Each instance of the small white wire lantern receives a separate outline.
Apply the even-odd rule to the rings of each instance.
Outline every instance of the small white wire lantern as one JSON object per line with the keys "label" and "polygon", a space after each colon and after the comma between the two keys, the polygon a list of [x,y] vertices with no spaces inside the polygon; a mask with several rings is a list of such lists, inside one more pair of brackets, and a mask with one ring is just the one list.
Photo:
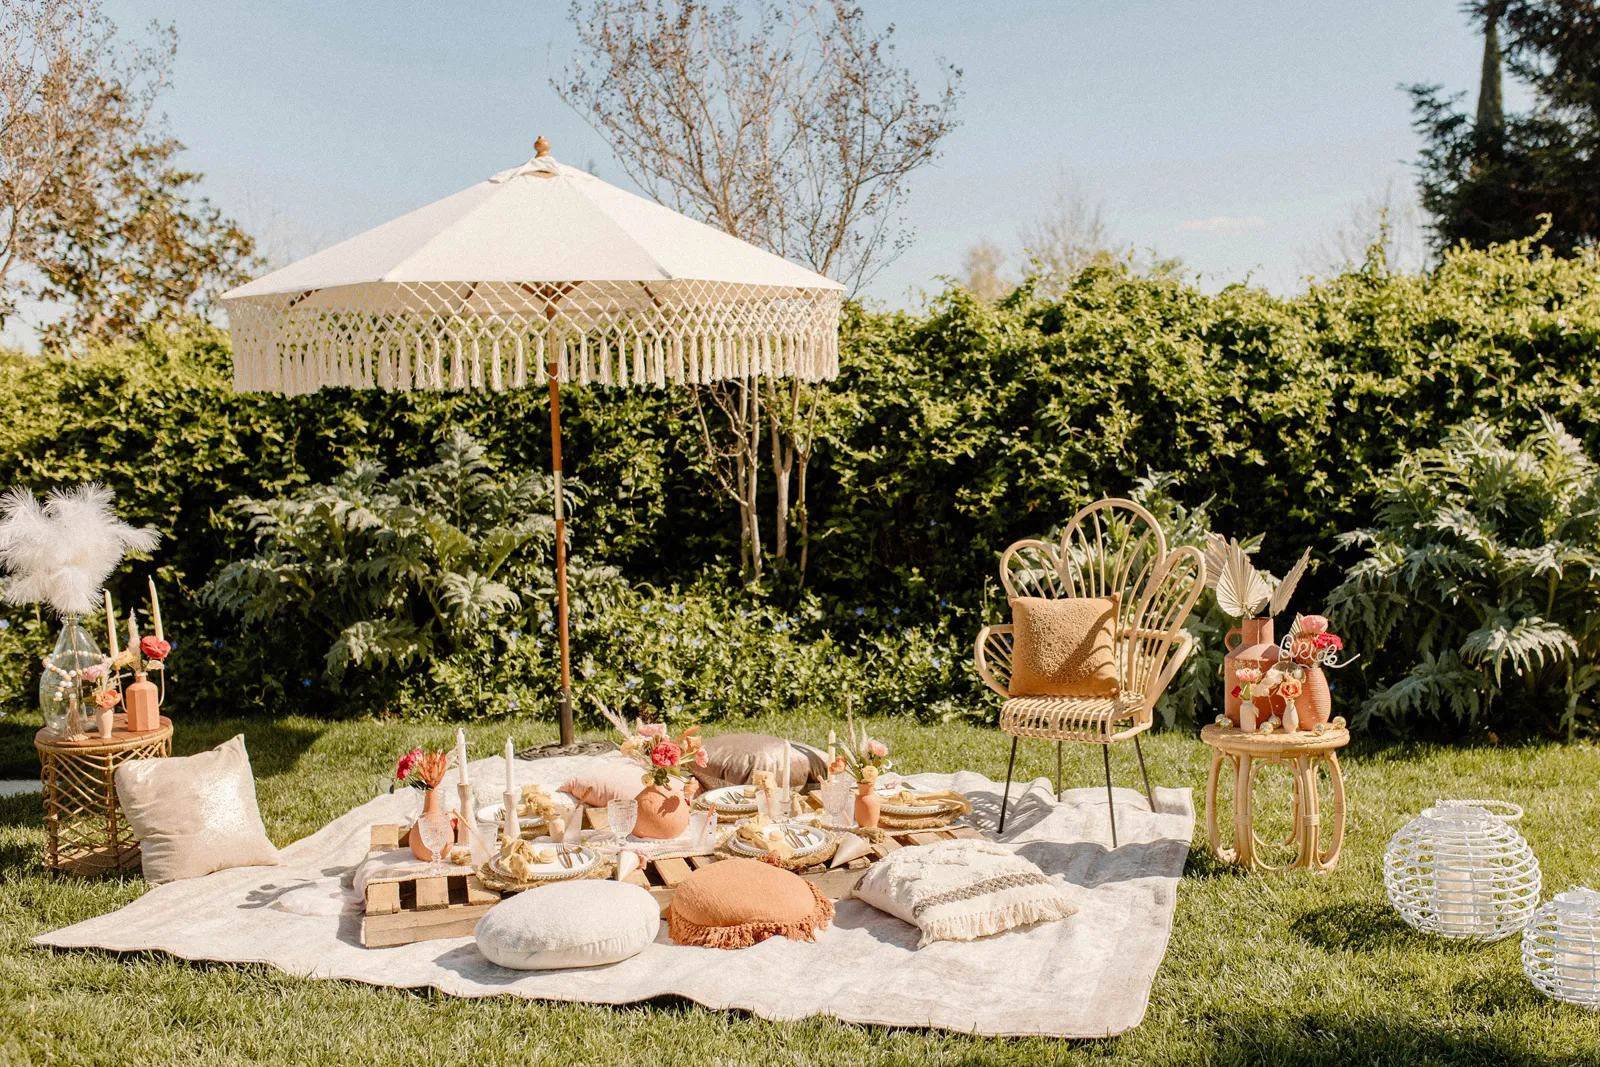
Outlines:
{"label": "small white wire lantern", "polygon": [[1523,934],[1521,950],[1524,972],[1535,986],[1554,999],[1591,1008],[1600,1008],[1600,892],[1581,887],[1558,895],[1537,911]]}
{"label": "small white wire lantern", "polygon": [[1538,903],[1542,881],[1539,865],[1528,844],[1506,818],[1479,806],[1447,803],[1428,808],[1401,829],[1390,839],[1384,858],[1384,881],[1388,899],[1406,922],[1419,930],[1458,940],[1498,941],[1525,927]]}

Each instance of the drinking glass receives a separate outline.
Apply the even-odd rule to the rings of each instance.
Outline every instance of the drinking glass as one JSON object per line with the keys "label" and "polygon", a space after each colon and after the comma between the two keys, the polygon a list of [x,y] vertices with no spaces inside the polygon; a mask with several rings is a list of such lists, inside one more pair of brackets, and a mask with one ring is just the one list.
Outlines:
{"label": "drinking glass", "polygon": [[430,851],[432,858],[429,874],[438,874],[441,869],[441,858],[452,842],[453,836],[451,819],[448,814],[438,811],[425,813],[418,821],[422,844]]}
{"label": "drinking glass", "polygon": [[622,842],[635,826],[638,814],[638,802],[633,799],[614,799],[607,803],[607,814],[609,826],[618,843]]}
{"label": "drinking glass", "polygon": [[853,812],[852,805],[854,782],[843,774],[830,776],[823,784],[821,790],[825,811],[831,824],[835,826],[849,826]]}

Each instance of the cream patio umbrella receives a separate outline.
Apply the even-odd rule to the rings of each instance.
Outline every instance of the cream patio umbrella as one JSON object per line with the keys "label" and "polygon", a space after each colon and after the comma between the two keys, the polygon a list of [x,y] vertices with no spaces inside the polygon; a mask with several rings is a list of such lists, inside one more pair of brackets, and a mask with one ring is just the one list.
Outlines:
{"label": "cream patio umbrella", "polygon": [[532,160],[224,294],[234,346],[235,389],[299,394],[330,386],[400,390],[492,390],[549,385],[555,496],[557,609],[561,669],[560,728],[563,745],[573,741],[559,399],[559,383],[662,387],[772,374],[814,380],[836,377],[841,284],[554,160],[541,136]]}

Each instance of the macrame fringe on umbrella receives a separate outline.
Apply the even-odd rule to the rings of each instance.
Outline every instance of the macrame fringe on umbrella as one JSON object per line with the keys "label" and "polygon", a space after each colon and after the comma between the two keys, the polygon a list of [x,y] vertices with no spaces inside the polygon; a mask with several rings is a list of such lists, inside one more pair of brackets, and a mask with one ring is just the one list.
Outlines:
{"label": "macrame fringe on umbrella", "polygon": [[841,294],[836,291],[697,281],[660,282],[502,283],[367,283],[288,294],[232,299],[227,304],[234,344],[235,388],[296,394],[333,386],[401,391],[498,390],[545,383],[553,355],[561,383],[659,387],[770,375],[814,381],[837,377]]}

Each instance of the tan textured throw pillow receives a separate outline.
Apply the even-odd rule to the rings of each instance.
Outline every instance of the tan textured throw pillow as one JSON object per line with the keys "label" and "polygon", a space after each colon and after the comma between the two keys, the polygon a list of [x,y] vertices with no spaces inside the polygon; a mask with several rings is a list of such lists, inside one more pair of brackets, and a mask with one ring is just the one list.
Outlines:
{"label": "tan textured throw pillow", "polygon": [[1013,659],[1009,690],[1011,696],[1113,697],[1119,693],[1114,657],[1114,633],[1120,598],[1106,597],[1054,599],[1016,596],[1010,600],[1013,616]]}
{"label": "tan textured throw pillow", "polygon": [[114,781],[119,803],[140,843],[144,875],[151,884],[191,878],[234,867],[279,864],[279,853],[268,838],[258,808],[250,764],[242,734],[211,750],[191,756],[127,761],[116,769]]}
{"label": "tan textured throw pillow", "polygon": [[619,760],[609,760],[588,766],[566,782],[560,789],[575,798],[580,804],[592,807],[604,807],[612,800],[635,799],[643,789],[643,770],[639,765]]}
{"label": "tan textured throw pillow", "polygon": [[[707,737],[703,743],[708,759],[705,767],[690,766],[691,771],[705,789],[713,789],[725,786],[750,784],[753,772],[763,769],[781,777],[784,759],[784,749],[791,743],[776,736],[747,733],[735,733]],[[791,788],[798,789],[805,787],[812,769],[809,756],[800,746],[793,746],[789,759]]]}

